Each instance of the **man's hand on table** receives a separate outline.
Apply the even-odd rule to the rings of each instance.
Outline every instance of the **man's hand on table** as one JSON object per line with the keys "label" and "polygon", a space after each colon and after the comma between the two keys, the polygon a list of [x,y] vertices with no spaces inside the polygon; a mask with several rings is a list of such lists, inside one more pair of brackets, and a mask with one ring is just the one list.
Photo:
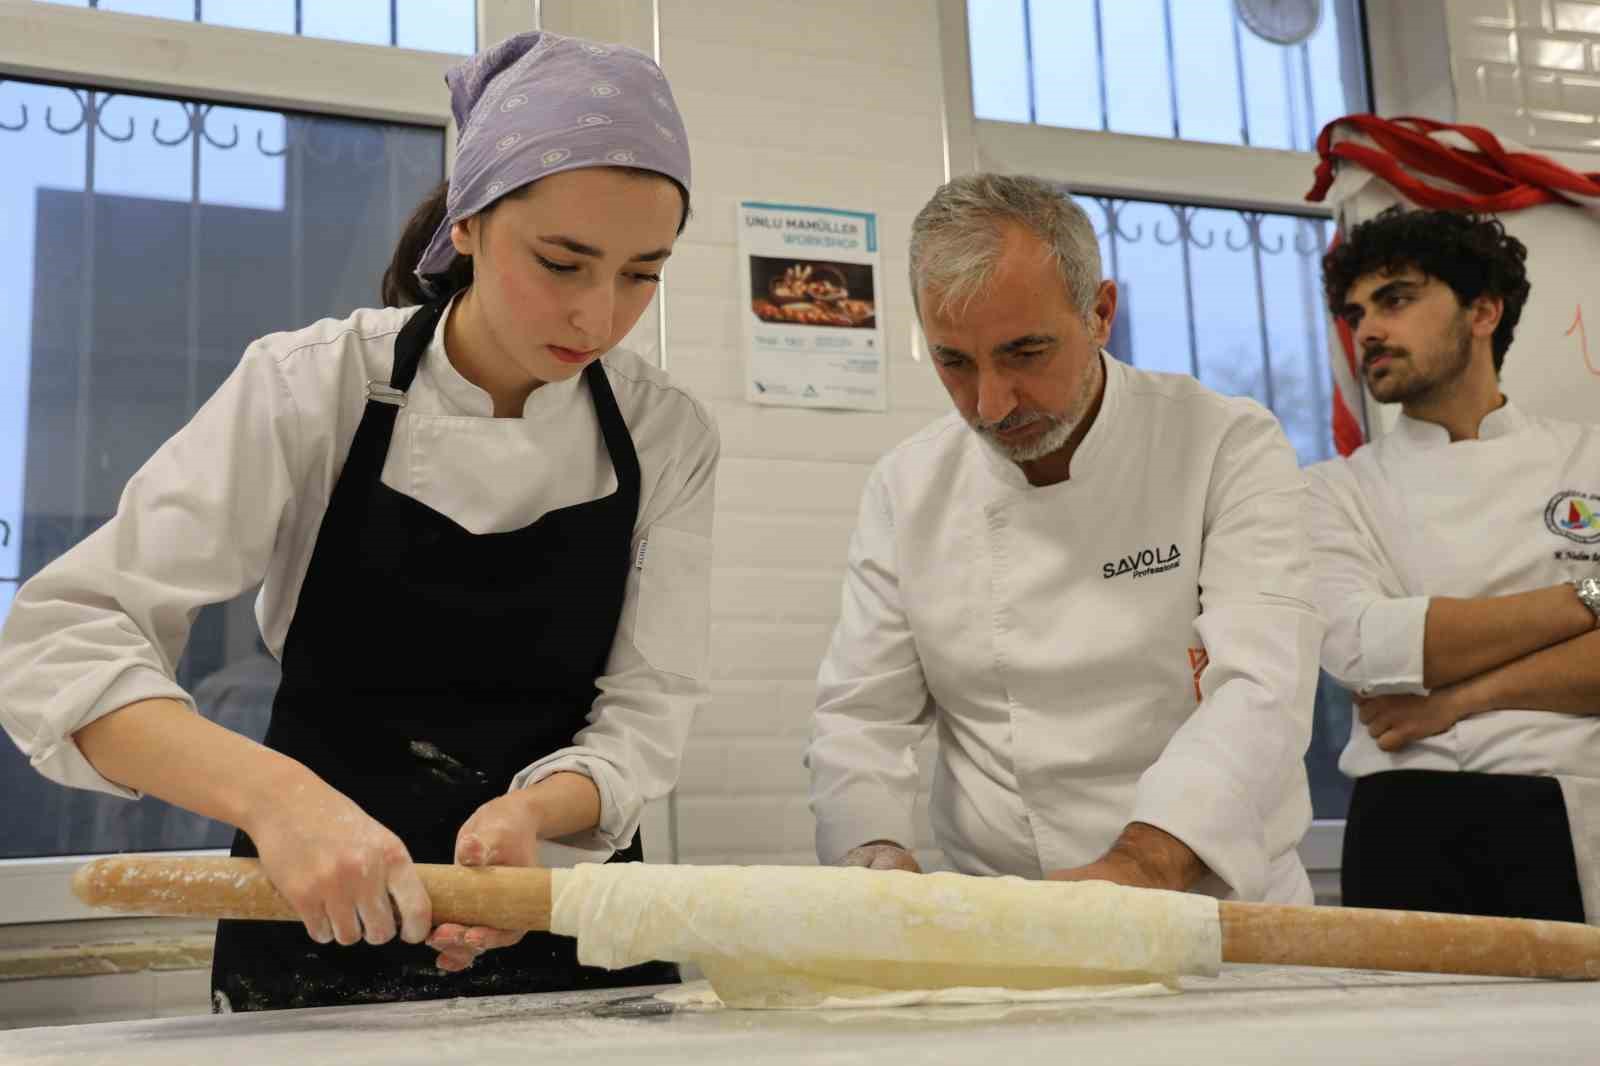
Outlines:
{"label": "man's hand on table", "polygon": [[838,862],[839,866],[857,866],[875,870],[900,870],[915,873],[922,873],[920,866],[911,852],[891,841],[873,841],[852,849]]}
{"label": "man's hand on table", "polygon": [[1135,822],[1129,824],[1104,856],[1086,865],[1047,872],[1045,879],[1059,881],[1101,880],[1132,887],[1185,891],[1210,872],[1198,856],[1179,839],[1151,825]]}

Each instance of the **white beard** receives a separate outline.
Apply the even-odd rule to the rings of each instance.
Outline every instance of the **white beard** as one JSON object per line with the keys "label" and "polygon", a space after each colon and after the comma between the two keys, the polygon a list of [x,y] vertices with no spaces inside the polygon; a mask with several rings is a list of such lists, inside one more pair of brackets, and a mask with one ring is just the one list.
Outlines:
{"label": "white beard", "polygon": [[1010,446],[985,429],[975,429],[982,442],[1008,461],[1019,464],[1034,461],[1055,452],[1067,443],[1078,424],[1077,420],[1053,419],[1051,427],[1035,439]]}
{"label": "white beard", "polygon": [[994,435],[991,428],[968,424],[985,444],[1005,459],[1018,464],[1036,461],[1064,447],[1088,413],[1103,371],[1101,357],[1097,352],[1093,368],[1085,375],[1077,400],[1071,413],[1063,416],[1041,415],[1051,423],[1050,428],[1032,441],[1009,445]]}

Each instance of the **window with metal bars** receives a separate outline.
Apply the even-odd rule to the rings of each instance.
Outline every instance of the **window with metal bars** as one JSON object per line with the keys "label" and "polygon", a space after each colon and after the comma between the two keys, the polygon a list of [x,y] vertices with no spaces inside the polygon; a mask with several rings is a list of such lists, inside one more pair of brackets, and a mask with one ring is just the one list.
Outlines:
{"label": "window with metal bars", "polygon": [[1105,275],[1118,283],[1122,299],[1111,349],[1117,357],[1144,368],[1190,374],[1221,393],[1251,396],[1278,415],[1303,464],[1333,457],[1328,411],[1327,322],[1321,305],[1319,261],[1331,233],[1331,222],[1320,216],[1200,207],[1191,204],[1081,195],[1076,197],[1096,224]]}
{"label": "window with metal bars", "polygon": [[[4,80],[0,90],[0,232],[13,252],[0,271],[0,443],[0,624],[19,586],[109,518],[130,475],[190,418],[234,367],[247,344],[266,333],[371,306],[403,221],[444,173],[444,132],[433,128],[114,93],[91,87]],[[225,846],[228,828],[152,800],[133,805],[100,793],[62,788],[33,771],[17,747],[0,739],[0,807],[29,816],[0,820],[0,859],[121,851]],[[256,739],[263,733],[279,671],[260,643],[251,592],[200,611],[176,674],[204,714]]]}

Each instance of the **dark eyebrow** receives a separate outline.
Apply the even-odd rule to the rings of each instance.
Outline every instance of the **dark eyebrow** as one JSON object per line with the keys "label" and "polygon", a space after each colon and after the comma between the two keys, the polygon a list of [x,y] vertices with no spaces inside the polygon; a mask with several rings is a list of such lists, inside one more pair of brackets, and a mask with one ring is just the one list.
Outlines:
{"label": "dark eyebrow", "polygon": [[[1388,297],[1421,287],[1427,282],[1411,278],[1398,278],[1375,289],[1368,297],[1369,302],[1376,303]],[[1365,313],[1360,304],[1347,301],[1339,310],[1339,317],[1349,322],[1353,321],[1358,322]]]}
{"label": "dark eyebrow", "polygon": [[[554,235],[550,236],[540,236],[539,240],[562,247],[576,254],[593,258],[603,258],[604,252],[600,249],[565,236]],[[632,256],[628,262],[651,262],[664,260],[670,256],[671,250],[667,248],[662,248]]]}
{"label": "dark eyebrow", "polygon": [[1399,293],[1404,290],[1419,288],[1423,283],[1413,279],[1402,278],[1390,282],[1378,288],[1371,294],[1370,299],[1376,301]]}

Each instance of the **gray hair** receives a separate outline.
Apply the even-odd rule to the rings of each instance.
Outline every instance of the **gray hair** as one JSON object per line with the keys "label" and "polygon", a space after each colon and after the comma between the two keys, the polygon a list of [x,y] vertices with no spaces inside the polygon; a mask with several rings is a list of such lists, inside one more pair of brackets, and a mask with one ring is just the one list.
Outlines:
{"label": "gray hair", "polygon": [[1035,177],[983,173],[957,178],[941,186],[918,214],[912,226],[910,245],[910,280],[914,302],[923,287],[939,295],[939,313],[963,310],[989,287],[998,264],[1007,222],[1022,225],[1047,245],[1072,305],[1087,319],[1091,315],[1102,278],[1099,248],[1093,225],[1081,207],[1057,185]]}

